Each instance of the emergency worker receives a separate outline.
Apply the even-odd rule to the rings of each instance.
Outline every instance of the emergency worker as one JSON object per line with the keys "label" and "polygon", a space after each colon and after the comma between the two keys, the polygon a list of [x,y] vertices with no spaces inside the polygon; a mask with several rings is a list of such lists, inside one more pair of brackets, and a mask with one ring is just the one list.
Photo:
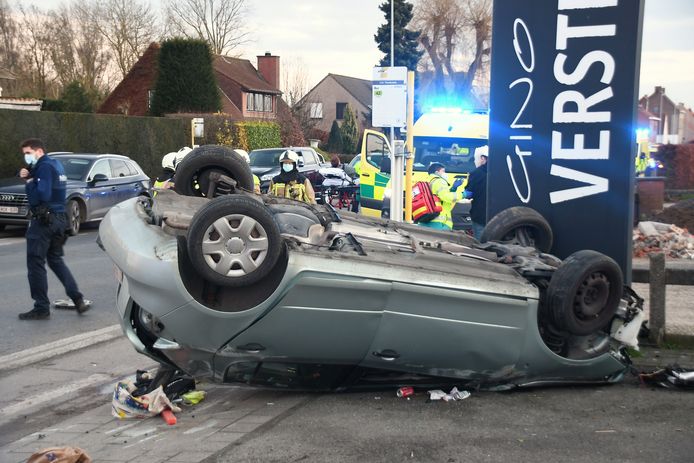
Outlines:
{"label": "emergency worker", "polygon": [[31,219],[26,233],[27,247],[27,268],[31,296],[34,301],[33,310],[19,314],[20,320],[41,320],[50,318],[50,305],[47,292],[47,275],[45,261],[63,285],[68,296],[74,303],[78,315],[86,312],[89,308],[70,271],[63,260],[63,246],[67,238],[66,233],[68,222],[65,210],[67,177],[60,162],[45,155],[44,143],[38,139],[26,139],[20,146],[26,162],[31,170],[23,167],[18,175],[26,181],[25,188],[31,210]]}
{"label": "emergency worker", "polygon": [[479,240],[486,224],[487,174],[488,146],[477,147],[475,151],[475,161],[476,169],[470,175],[464,192],[465,198],[472,199],[470,214],[474,237]]}
{"label": "emergency worker", "polygon": [[[254,192],[254,193],[259,194],[261,193],[260,186],[260,180],[258,176],[252,173],[253,178]],[[248,154],[245,150],[241,149],[234,149],[235,152],[239,155],[250,165],[250,158]]]}
{"label": "emergency worker", "polygon": [[449,230],[453,230],[452,211],[457,201],[462,200],[462,195],[456,192],[457,188],[463,183],[463,178],[456,179],[452,186],[449,184],[447,179],[444,165],[440,163],[435,162],[429,165],[428,170],[429,176],[428,180],[433,194],[437,196],[441,202],[442,210],[437,217],[428,222],[419,222],[420,225],[438,229]]}
{"label": "emergency worker", "polygon": [[298,170],[298,157],[297,153],[291,150],[286,150],[279,157],[281,172],[271,180],[269,187],[270,194],[277,196],[298,200],[312,204],[316,203],[314,190],[308,178],[301,174]]}
{"label": "emergency worker", "polygon": [[155,180],[154,185],[153,185],[155,189],[167,189],[173,187],[173,179],[175,174],[176,154],[175,152],[170,152],[163,156],[162,161],[162,171],[159,176]]}

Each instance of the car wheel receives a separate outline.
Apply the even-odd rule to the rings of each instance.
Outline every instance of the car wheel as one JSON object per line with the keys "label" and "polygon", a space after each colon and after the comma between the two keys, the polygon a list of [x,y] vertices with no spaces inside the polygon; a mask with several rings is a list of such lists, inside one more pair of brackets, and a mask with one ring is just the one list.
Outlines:
{"label": "car wheel", "polygon": [[527,207],[517,206],[502,210],[490,220],[485,227],[481,236],[480,242],[496,241],[526,246],[534,247],[541,252],[549,252],[553,243],[553,234],[549,223],[536,211]]}
{"label": "car wheel", "polygon": [[[205,145],[194,149],[187,155],[176,168],[174,183],[174,188],[177,193],[187,196],[207,196],[210,183],[210,174],[219,173],[230,177],[236,181],[239,187],[248,191],[253,192],[253,179],[250,167],[246,161],[238,154],[228,147],[219,145]],[[213,196],[218,196],[229,193],[223,186],[218,186]]]}
{"label": "car wheel", "polygon": [[555,326],[576,335],[588,335],[604,327],[613,317],[618,307],[623,292],[623,276],[620,268],[614,260],[598,252],[590,250],[581,250],[570,255],[553,274],[547,289],[546,299],[550,316]]}
{"label": "car wheel", "polygon": [[276,263],[281,252],[281,239],[278,225],[270,211],[260,202],[241,195],[233,195],[216,198],[200,208],[193,218],[188,231],[187,248],[193,266],[204,279],[218,285],[235,287],[248,285],[257,282],[269,273]]}
{"label": "car wheel", "polygon": [[67,226],[67,232],[70,236],[74,236],[78,234],[82,220],[81,213],[80,205],[77,200],[71,199],[73,200],[69,200],[66,206]]}

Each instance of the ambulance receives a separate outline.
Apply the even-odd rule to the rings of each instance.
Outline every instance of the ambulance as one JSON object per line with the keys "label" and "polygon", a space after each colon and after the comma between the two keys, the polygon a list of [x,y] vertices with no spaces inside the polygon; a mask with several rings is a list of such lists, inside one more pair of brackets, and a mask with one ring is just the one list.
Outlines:
{"label": "ambulance", "polygon": [[[426,181],[428,177],[427,168],[432,162],[438,162],[444,165],[451,185],[459,176],[465,179],[459,190],[463,189],[470,172],[475,169],[474,160],[474,149],[488,144],[489,117],[487,112],[466,111],[458,108],[435,108],[420,116],[413,126],[414,157],[413,172],[413,184],[419,181]],[[361,213],[367,216],[378,217],[389,217],[390,199],[390,158],[391,148],[385,134],[372,130],[365,130],[363,137],[359,163],[360,179]],[[453,210],[454,229],[466,229],[471,227],[469,215],[469,203],[460,202]]]}

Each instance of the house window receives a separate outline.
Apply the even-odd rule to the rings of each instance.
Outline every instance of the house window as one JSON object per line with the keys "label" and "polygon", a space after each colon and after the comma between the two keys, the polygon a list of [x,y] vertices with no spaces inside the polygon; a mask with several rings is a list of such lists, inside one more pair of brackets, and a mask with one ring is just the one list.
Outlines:
{"label": "house window", "polygon": [[343,103],[337,102],[336,105],[336,120],[340,120],[344,119],[344,114],[347,103]]}
{"label": "house window", "polygon": [[272,95],[263,94],[257,93],[246,93],[246,101],[247,103],[246,108],[248,111],[263,112],[273,112],[273,99]]}
{"label": "house window", "polygon": [[150,109],[151,109],[154,94],[154,90],[148,90],[147,97],[147,108]]}
{"label": "house window", "polygon": [[313,102],[315,103],[311,103],[310,110],[310,118],[315,119],[322,119],[323,117],[323,107],[322,102]]}

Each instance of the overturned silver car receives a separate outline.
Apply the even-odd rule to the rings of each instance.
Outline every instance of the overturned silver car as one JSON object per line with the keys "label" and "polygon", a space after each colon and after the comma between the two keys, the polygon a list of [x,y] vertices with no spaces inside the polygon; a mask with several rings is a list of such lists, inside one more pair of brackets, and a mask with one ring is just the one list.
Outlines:
{"label": "overturned silver car", "polygon": [[100,225],[99,241],[116,265],[119,283],[117,305],[124,332],[137,350],[168,366],[200,378],[286,388],[342,389],[347,387],[454,383],[468,387],[503,388],[566,383],[603,383],[619,381],[630,365],[625,345],[636,346],[636,335],[643,319],[642,300],[623,284],[621,271],[612,259],[593,251],[579,251],[563,261],[545,253],[551,246],[551,229],[537,212],[524,208],[512,208],[491,219],[481,243],[461,232],[446,232],[343,212],[338,215],[329,205],[310,205],[276,197],[253,195],[248,167],[223,147],[205,146],[190,153],[181,166],[185,175],[176,178],[176,191],[160,191],[153,200],[130,200],[113,207]]}

